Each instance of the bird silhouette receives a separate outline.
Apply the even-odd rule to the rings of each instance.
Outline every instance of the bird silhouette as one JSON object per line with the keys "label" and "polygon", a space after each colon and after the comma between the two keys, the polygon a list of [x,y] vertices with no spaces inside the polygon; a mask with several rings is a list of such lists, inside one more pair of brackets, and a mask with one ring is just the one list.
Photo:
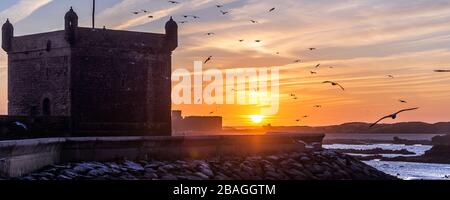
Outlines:
{"label": "bird silhouette", "polygon": [[228,11],[221,11],[223,10],[219,11],[223,14],[221,15],[225,15],[229,13]]}
{"label": "bird silhouette", "polygon": [[345,88],[343,86],[336,82],[330,81],[325,81],[322,83],[327,84],[328,84],[328,83],[332,85],[333,86],[339,86],[344,92],[345,90]]}
{"label": "bird silhouette", "polygon": [[140,13],[136,11],[131,12],[136,15],[138,15]]}
{"label": "bird silhouette", "polygon": [[271,12],[275,10],[277,8],[274,7],[270,9],[269,12]]}
{"label": "bird silhouette", "polygon": [[218,8],[222,8],[223,6],[224,5],[219,5],[219,4],[215,6]]}
{"label": "bird silhouette", "polygon": [[241,39],[240,38],[239,42],[243,42],[245,40]]}
{"label": "bird silhouette", "polygon": [[255,42],[259,43],[260,42],[263,40],[255,40]]}
{"label": "bird silhouette", "polygon": [[186,18],[190,17],[194,19],[198,19],[201,17],[194,15],[181,15],[185,18]]}
{"label": "bird silhouette", "polygon": [[393,78],[395,77],[393,75],[389,75],[386,77]]}
{"label": "bird silhouette", "polygon": [[209,56],[204,62],[204,64],[208,63],[212,58],[212,56]]}
{"label": "bird silhouette", "polygon": [[179,4],[181,2],[175,1],[167,1],[170,3],[175,4]]}
{"label": "bird silhouette", "polygon": [[23,123],[21,122],[15,121],[17,122],[14,122],[15,125],[20,127],[26,130],[28,130],[27,126]]}
{"label": "bird silhouette", "polygon": [[296,122],[300,122],[300,120],[298,119],[296,119]]}
{"label": "bird silhouette", "polygon": [[151,15],[149,16],[147,17],[149,18],[153,18],[155,17]]}
{"label": "bird silhouette", "polygon": [[212,32],[209,32],[205,34],[209,36],[211,35],[215,35],[216,34]]}
{"label": "bird silhouette", "polygon": [[407,103],[407,101],[400,99],[399,102],[403,103]]}
{"label": "bird silhouette", "polygon": [[297,63],[302,62],[300,61],[302,60],[298,59],[293,62]]}
{"label": "bird silhouette", "polygon": [[316,50],[316,48],[309,48],[310,51]]}
{"label": "bird silhouette", "polygon": [[254,20],[250,20],[250,22],[254,23],[258,23],[258,21]]}
{"label": "bird silhouette", "polygon": [[316,74],[318,73],[314,71],[310,71],[311,74]]}
{"label": "bird silhouette", "polygon": [[320,64],[318,64],[314,67],[317,68],[318,68],[322,65]]}
{"label": "bird silhouette", "polygon": [[317,108],[321,108],[323,106],[319,105],[316,105],[313,107]]}
{"label": "bird silhouette", "polygon": [[302,117],[304,118],[308,118],[310,116],[306,115],[304,116]]}
{"label": "bird silhouette", "polygon": [[434,70],[434,72],[450,72],[450,70]]}
{"label": "bird silhouette", "polygon": [[369,126],[371,127],[375,126],[377,124],[381,121],[385,119],[392,118],[392,119],[396,119],[398,114],[399,114],[403,112],[415,110],[419,109],[417,106],[416,108],[404,109],[397,112],[383,117],[371,125]]}
{"label": "bird silhouette", "polygon": [[188,21],[179,21],[180,24],[188,23]]}
{"label": "bird silhouette", "polygon": [[140,10],[143,11],[145,13],[149,12],[148,11],[143,9]]}

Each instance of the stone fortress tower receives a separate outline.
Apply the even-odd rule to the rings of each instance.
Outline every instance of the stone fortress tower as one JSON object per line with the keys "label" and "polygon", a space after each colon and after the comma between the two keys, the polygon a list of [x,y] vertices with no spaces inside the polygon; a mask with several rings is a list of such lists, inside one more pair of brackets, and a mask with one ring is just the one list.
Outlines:
{"label": "stone fortress tower", "polygon": [[148,33],[78,27],[78,15],[71,8],[65,16],[65,30],[21,36],[14,36],[14,28],[8,19],[2,28],[2,47],[8,54],[8,111],[10,116],[62,117],[68,119],[68,129],[72,132],[80,132],[88,134],[96,132],[119,132],[124,134],[163,135],[171,135],[171,55],[178,45],[178,26],[172,18],[166,23],[165,34]]}

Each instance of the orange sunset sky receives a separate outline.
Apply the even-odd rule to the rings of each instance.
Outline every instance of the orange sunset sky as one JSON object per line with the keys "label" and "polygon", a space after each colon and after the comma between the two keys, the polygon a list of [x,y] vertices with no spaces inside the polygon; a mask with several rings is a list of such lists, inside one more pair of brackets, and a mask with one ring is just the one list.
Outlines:
{"label": "orange sunset sky", "polygon": [[[97,26],[114,29],[164,33],[164,23],[172,16],[177,22],[188,21],[179,25],[179,47],[173,54],[173,69],[186,68],[193,71],[193,61],[203,61],[209,56],[213,56],[212,60],[202,67],[223,69],[253,67],[278,67],[280,71],[280,109],[278,114],[264,117],[261,123],[253,123],[249,116],[259,114],[259,105],[174,105],[172,109],[181,109],[185,115],[222,115],[226,126],[261,125],[270,123],[274,125],[326,125],[357,121],[372,122],[383,116],[404,108],[421,107],[417,111],[402,113],[397,120],[386,120],[387,123],[406,121],[420,121],[429,122],[450,121],[450,73],[434,73],[438,69],[450,69],[450,0],[364,0],[284,0],[179,0],[177,5],[164,0],[97,0]],[[15,36],[63,29],[63,16],[72,5],[80,18],[80,26],[90,26],[91,0],[1,0],[0,5],[0,19],[3,23],[8,18],[14,24]],[[1,50],[0,55],[0,114],[7,114],[7,55]],[[344,86],[346,91],[321,82],[329,80],[338,82]],[[184,18],[183,15],[196,15],[198,19]],[[299,99],[291,98],[293,92]],[[409,103],[399,103],[400,98]],[[310,52],[309,47],[318,48]],[[136,16],[133,11],[141,12]],[[208,36],[208,31],[215,34]],[[321,109],[313,106],[322,105]],[[222,15],[221,11],[229,12]]]}

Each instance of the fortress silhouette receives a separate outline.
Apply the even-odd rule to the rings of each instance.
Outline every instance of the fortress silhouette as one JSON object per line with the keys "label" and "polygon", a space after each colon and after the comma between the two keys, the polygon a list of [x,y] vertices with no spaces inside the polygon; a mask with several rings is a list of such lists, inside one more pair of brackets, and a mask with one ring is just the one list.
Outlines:
{"label": "fortress silhouette", "polygon": [[2,28],[2,47],[8,54],[8,116],[0,116],[0,121],[4,124],[11,124],[19,121],[25,125],[24,129],[31,129],[36,132],[49,131],[65,131],[69,133],[88,134],[105,132],[110,133],[115,132],[120,135],[134,134],[147,135],[171,135],[171,55],[178,45],[178,26],[172,18],[166,23],[165,34],[110,30],[79,27],[77,15],[72,8],[65,15],[65,30],[21,36],[14,36],[14,28],[8,19]]}

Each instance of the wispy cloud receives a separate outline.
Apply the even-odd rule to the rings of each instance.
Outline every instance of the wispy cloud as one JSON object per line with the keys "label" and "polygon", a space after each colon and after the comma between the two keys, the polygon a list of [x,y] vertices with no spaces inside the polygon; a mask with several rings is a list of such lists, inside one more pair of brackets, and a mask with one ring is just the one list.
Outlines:
{"label": "wispy cloud", "polygon": [[20,0],[9,8],[0,12],[0,18],[9,18],[16,23],[24,19],[30,15],[35,11],[53,1],[54,0]]}

